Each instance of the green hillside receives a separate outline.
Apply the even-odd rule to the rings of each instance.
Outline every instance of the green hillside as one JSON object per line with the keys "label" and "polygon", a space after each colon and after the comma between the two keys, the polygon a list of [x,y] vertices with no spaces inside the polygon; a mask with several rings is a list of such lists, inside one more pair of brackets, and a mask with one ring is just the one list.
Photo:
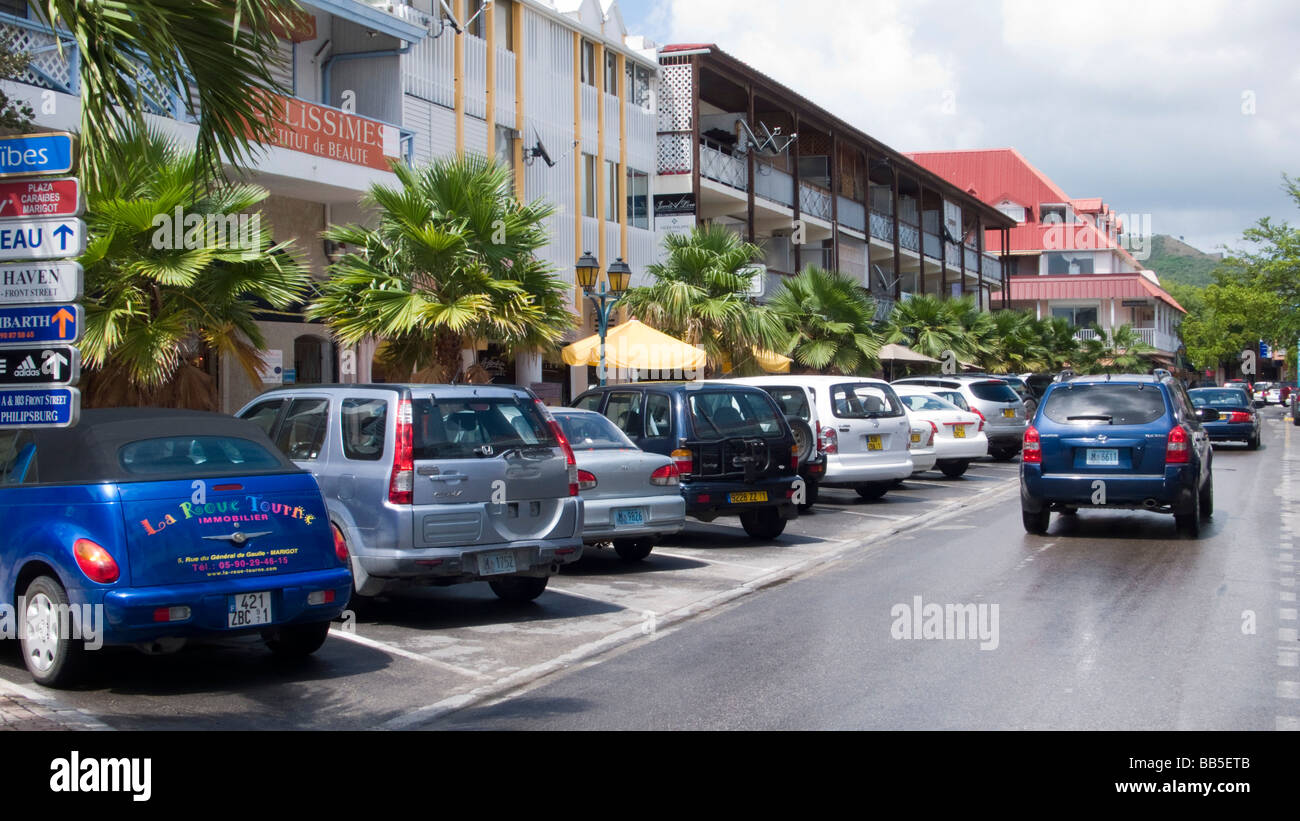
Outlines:
{"label": "green hillside", "polygon": [[1179,283],[1203,287],[1213,282],[1212,271],[1222,259],[1222,254],[1217,253],[1209,254],[1202,252],[1172,236],[1156,234],[1152,238],[1152,249],[1151,256],[1143,262],[1144,266],[1156,272],[1162,283]]}

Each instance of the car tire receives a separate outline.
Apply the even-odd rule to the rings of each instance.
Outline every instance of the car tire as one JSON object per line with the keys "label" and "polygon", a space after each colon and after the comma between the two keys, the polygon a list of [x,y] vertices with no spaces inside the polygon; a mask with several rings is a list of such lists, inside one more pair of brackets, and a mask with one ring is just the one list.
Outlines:
{"label": "car tire", "polygon": [[937,466],[944,476],[955,479],[964,475],[970,464],[968,460],[944,460],[939,462]]}
{"label": "car tire", "polygon": [[786,520],[782,518],[778,509],[774,507],[768,507],[757,510],[747,511],[740,514],[740,521],[746,533],[751,537],[757,539],[775,539],[783,533],[786,525]]}
{"label": "car tire", "polygon": [[819,491],[819,486],[817,482],[805,480],[805,502],[798,505],[798,509],[799,513],[803,514],[811,512],[813,507],[817,502]]}
{"label": "car tire", "polygon": [[1045,505],[1039,512],[1032,512],[1022,508],[1022,520],[1024,528],[1027,533],[1034,535],[1045,535],[1050,524],[1050,508]]}
{"label": "car tire", "polygon": [[525,603],[533,601],[541,595],[546,589],[550,577],[538,577],[516,576],[489,581],[489,584],[493,592],[502,600],[515,603]]}
{"label": "car tire", "polygon": [[649,556],[656,542],[655,538],[646,537],[634,539],[616,539],[613,543],[615,551],[622,560],[629,562],[638,562]]}
{"label": "car tire", "polygon": [[816,440],[811,425],[799,417],[786,415],[786,419],[791,429],[795,444],[798,449],[798,462],[803,463],[811,457],[815,448]]}
{"label": "car tire", "polygon": [[[854,486],[854,490],[862,499],[869,500],[875,500],[883,497],[893,485],[891,482],[869,482],[859,484]],[[900,485],[902,480],[897,480]]]}
{"label": "car tire", "polygon": [[1200,492],[1199,507],[1199,513],[1201,518],[1207,520],[1213,517],[1213,478],[1211,474],[1207,479],[1205,484]]}
{"label": "car tire", "polygon": [[1008,462],[1015,458],[1019,452],[1019,448],[991,448],[989,454],[994,461],[1001,462]]}
{"label": "car tire", "polygon": [[24,662],[36,683],[50,688],[64,688],[76,682],[83,671],[86,651],[81,640],[60,636],[58,613],[61,606],[66,613],[70,602],[66,592],[58,580],[49,576],[39,576],[28,585],[24,593],[24,605],[25,628],[20,635],[20,643]]}
{"label": "car tire", "polygon": [[1200,536],[1201,525],[1200,492],[1192,493],[1191,509],[1181,513],[1175,513],[1175,523],[1177,531],[1191,538],[1196,538]]}
{"label": "car tire", "polygon": [[1260,435],[1256,434],[1247,441],[1247,448],[1250,450],[1258,450],[1261,443]]}
{"label": "car tire", "polygon": [[268,638],[266,643],[271,652],[278,657],[289,659],[306,657],[314,653],[324,644],[329,632],[330,622],[314,622],[316,623],[288,625],[278,628],[273,638]]}

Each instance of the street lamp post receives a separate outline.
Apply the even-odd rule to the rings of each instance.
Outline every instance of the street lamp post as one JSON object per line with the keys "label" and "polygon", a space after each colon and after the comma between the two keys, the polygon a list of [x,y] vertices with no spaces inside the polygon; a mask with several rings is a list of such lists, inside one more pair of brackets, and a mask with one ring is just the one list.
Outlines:
{"label": "street lamp post", "polygon": [[600,267],[599,261],[587,250],[575,264],[576,282],[595,309],[599,342],[599,354],[598,377],[600,386],[606,385],[606,352],[605,347],[609,317],[614,307],[627,291],[631,273],[630,267],[619,257],[607,270],[607,282],[601,282],[597,291]]}

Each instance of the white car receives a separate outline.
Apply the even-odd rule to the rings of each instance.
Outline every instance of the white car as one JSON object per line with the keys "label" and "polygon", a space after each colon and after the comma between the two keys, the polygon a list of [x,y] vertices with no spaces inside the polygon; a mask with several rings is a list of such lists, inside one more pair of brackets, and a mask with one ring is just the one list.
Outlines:
{"label": "white car", "polygon": [[905,385],[894,385],[895,390],[911,417],[917,421],[927,423],[935,428],[934,447],[937,468],[947,477],[956,478],[964,474],[972,460],[987,455],[989,446],[983,420],[978,414],[963,410],[952,403],[920,387]]}
{"label": "white car", "polygon": [[819,448],[826,454],[826,472],[818,484],[829,487],[851,487],[865,500],[883,497],[897,480],[909,477],[915,469],[911,455],[911,422],[901,401],[889,383],[879,379],[851,376],[783,374],[725,380],[767,389],[773,386],[801,386],[811,390],[816,406]]}
{"label": "white car", "polygon": [[913,476],[935,468],[938,456],[936,446],[937,426],[933,423],[915,416],[909,409],[908,414],[911,423],[909,453],[913,463]]}

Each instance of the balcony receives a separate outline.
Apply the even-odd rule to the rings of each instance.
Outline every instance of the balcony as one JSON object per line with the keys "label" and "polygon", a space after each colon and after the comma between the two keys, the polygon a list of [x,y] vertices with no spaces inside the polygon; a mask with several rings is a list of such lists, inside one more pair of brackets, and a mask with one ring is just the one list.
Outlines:
{"label": "balcony", "polygon": [[892,244],[894,238],[892,217],[885,213],[873,208],[870,214],[870,237]]}
{"label": "balcony", "polygon": [[920,254],[921,233],[919,228],[915,225],[904,223],[899,223],[899,243],[901,247]]}
{"label": "balcony", "polygon": [[799,188],[800,210],[801,214],[819,218],[830,222],[832,214],[831,197],[829,192],[810,184],[801,182]]}
{"label": "balcony", "polygon": [[922,232],[924,252],[925,256],[940,260],[943,254],[941,237],[937,234],[926,231]]}
{"label": "balcony", "polygon": [[756,159],[755,194],[776,202],[784,206],[792,208],[794,204],[794,177],[767,162]]}
{"label": "balcony", "polygon": [[861,203],[839,195],[838,199],[837,210],[838,219],[841,226],[865,233],[866,229],[866,213],[864,207]]}
{"label": "balcony", "polygon": [[733,155],[724,146],[711,140],[702,138],[700,148],[700,173],[704,177],[742,191],[748,191],[748,167],[744,156]]}
{"label": "balcony", "polygon": [[[1143,343],[1158,350],[1172,352],[1177,351],[1180,344],[1178,337],[1153,328],[1134,328],[1133,330]],[[1099,337],[1094,329],[1078,329],[1074,335],[1075,339],[1081,341],[1095,340]]]}

